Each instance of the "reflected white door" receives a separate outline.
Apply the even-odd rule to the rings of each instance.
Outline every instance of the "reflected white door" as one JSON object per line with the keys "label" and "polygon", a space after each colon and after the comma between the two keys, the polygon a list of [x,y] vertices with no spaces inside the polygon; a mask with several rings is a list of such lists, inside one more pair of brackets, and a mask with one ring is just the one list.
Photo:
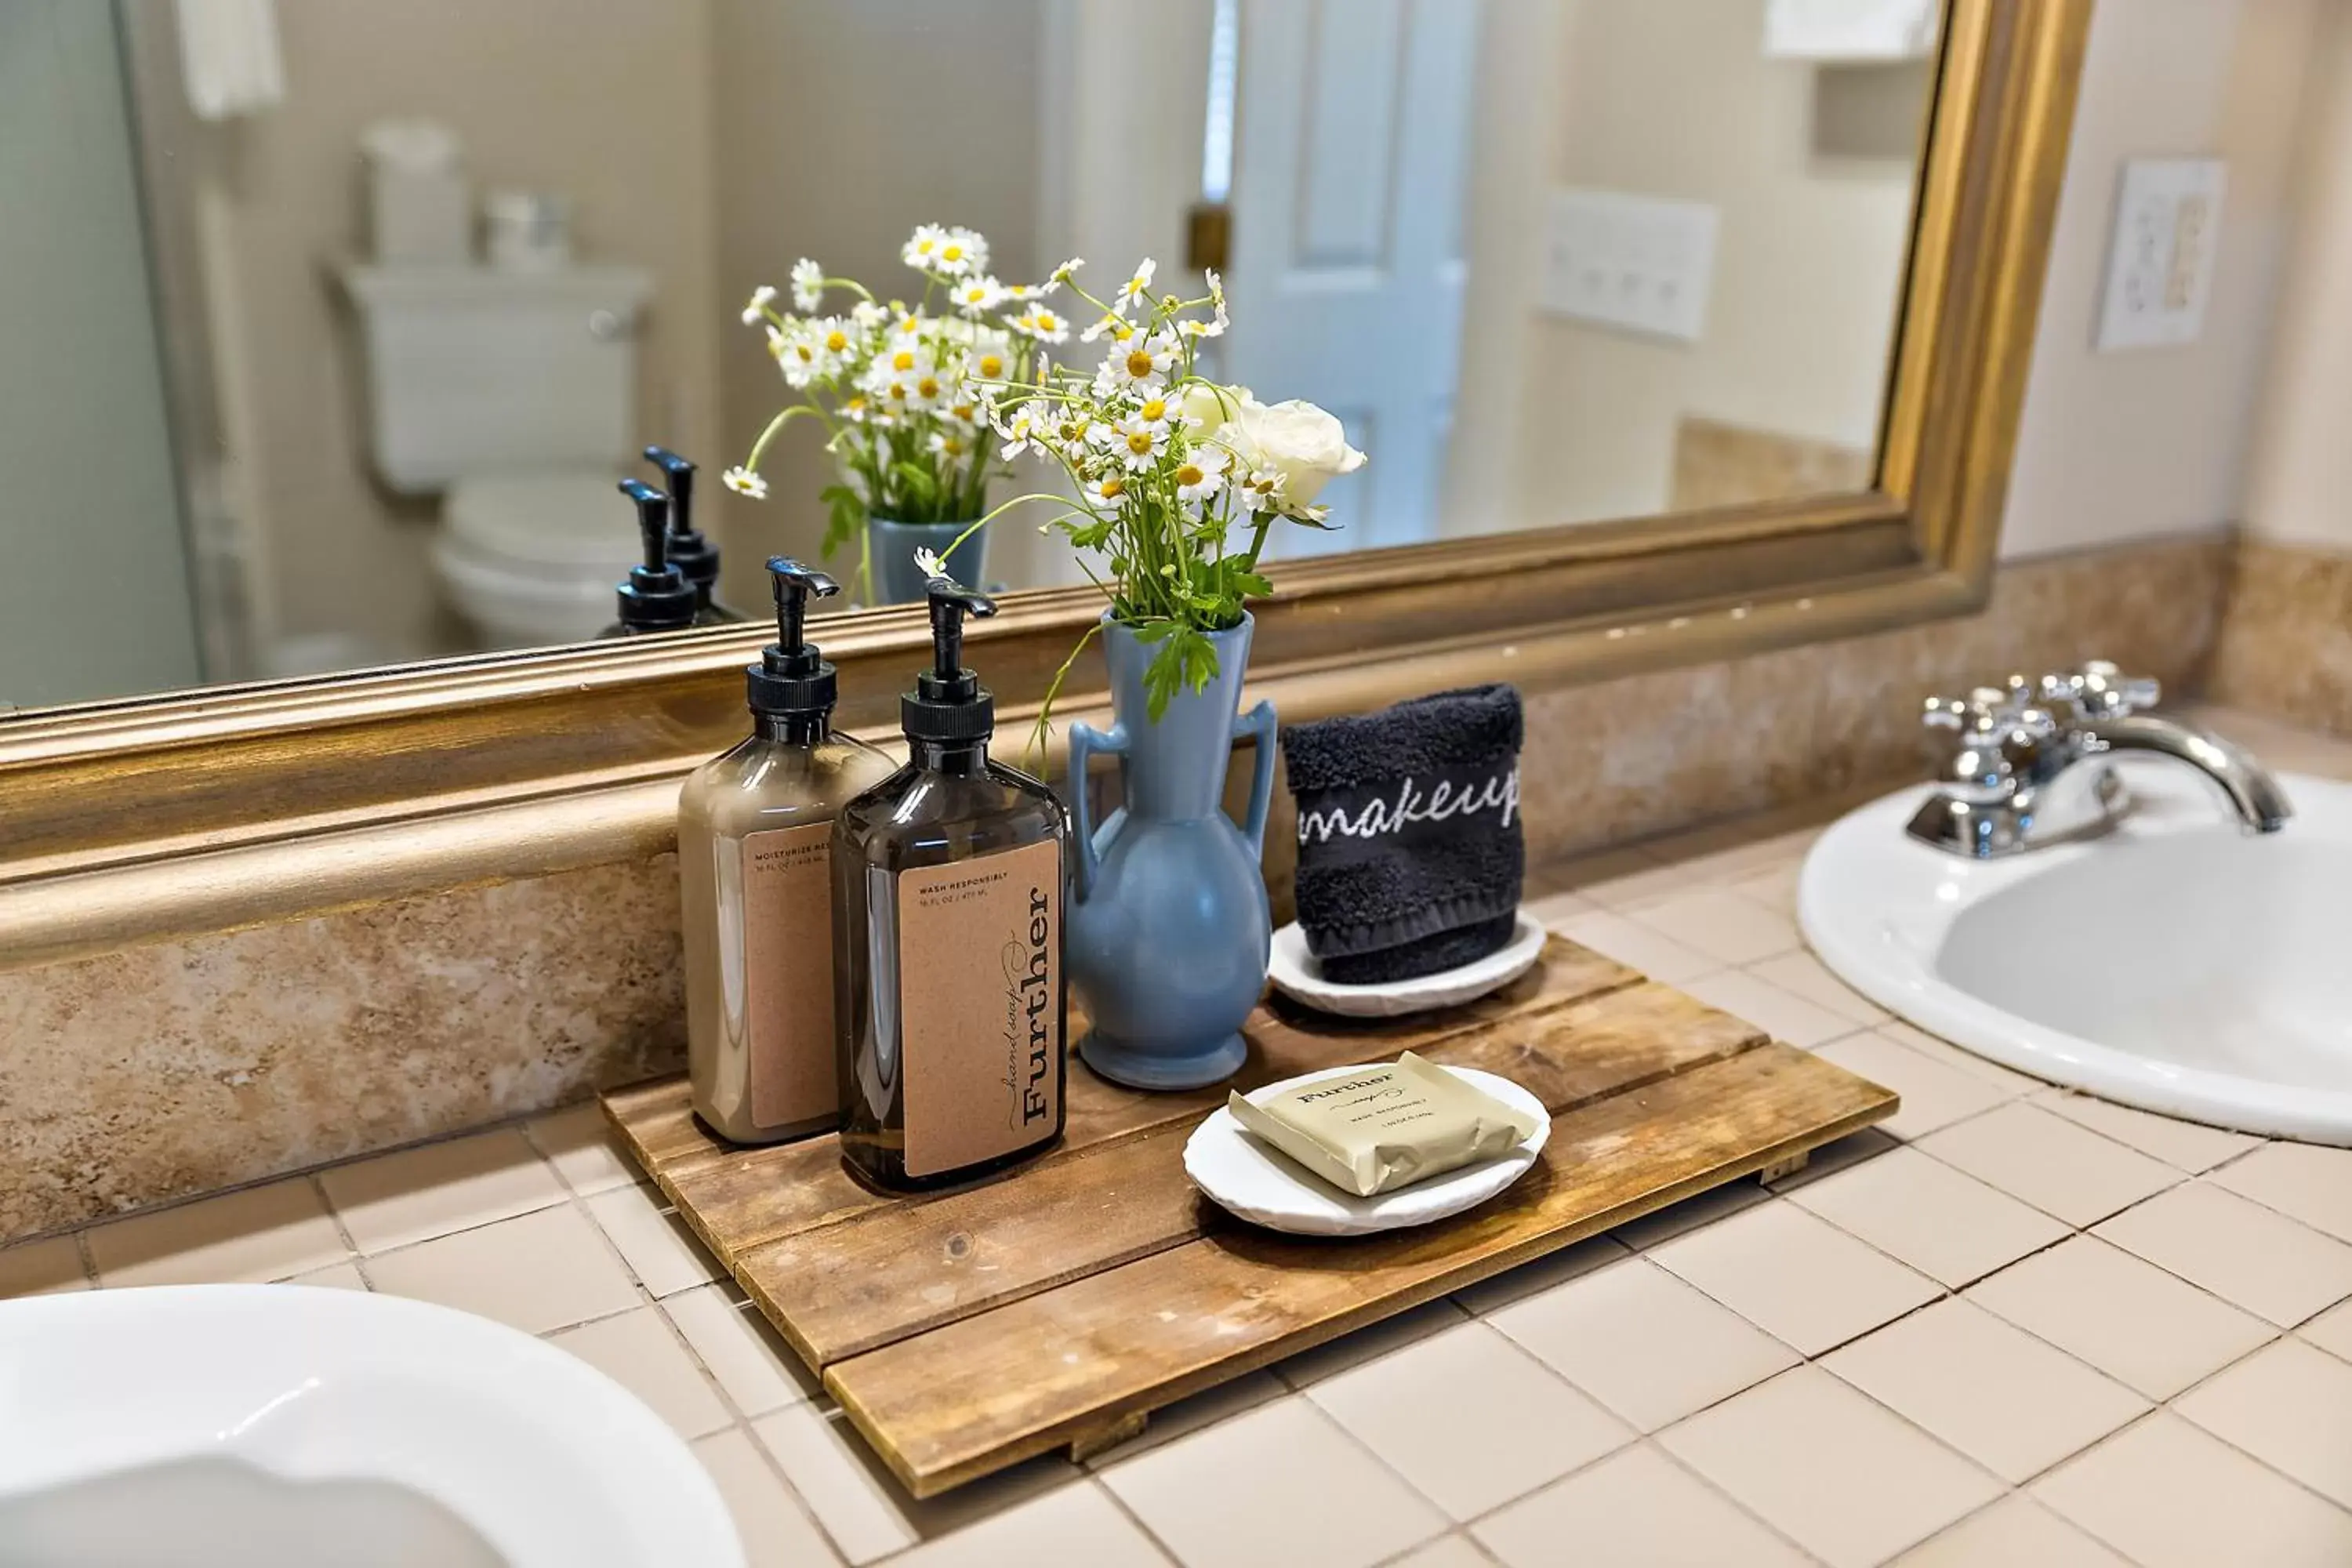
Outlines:
{"label": "reflected white door", "polygon": [[1236,324],[1227,345],[1226,374],[1269,401],[1300,396],[1333,411],[1371,461],[1326,491],[1339,531],[1277,529],[1273,556],[1404,544],[1433,538],[1460,351],[1464,280],[1461,241],[1482,0],[1243,0],[1229,291]]}

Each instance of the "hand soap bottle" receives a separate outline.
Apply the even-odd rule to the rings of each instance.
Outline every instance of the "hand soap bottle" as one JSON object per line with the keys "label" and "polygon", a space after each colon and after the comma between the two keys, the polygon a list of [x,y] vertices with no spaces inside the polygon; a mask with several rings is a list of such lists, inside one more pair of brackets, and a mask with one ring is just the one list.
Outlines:
{"label": "hand soap bottle", "polygon": [[720,570],[720,552],[693,523],[693,492],[697,465],[664,447],[649,446],[643,450],[646,458],[663,471],[672,499],[667,544],[667,556],[695,589],[697,607],[693,624],[698,626],[740,624],[751,618],[717,601],[712,595]]}
{"label": "hand soap bottle", "polygon": [[1066,1005],[1063,930],[1067,819],[1061,803],[1039,780],[988,758],[993,700],[961,661],[963,616],[992,616],[992,602],[941,575],[927,584],[935,661],[901,701],[910,763],[844,809],[836,827],[835,868],[844,991],[837,1005],[845,1112],[840,1143],[852,1173],[887,1190],[919,1190],[962,1183],[1005,1169],[1042,1151],[1063,1131]]}
{"label": "hand soap bottle", "polygon": [[637,506],[644,564],[634,567],[617,591],[618,620],[599,637],[614,637],[686,629],[694,625],[697,604],[694,588],[667,556],[667,531],[670,498],[664,492],[632,478],[620,481],[618,488]]}
{"label": "hand soap bottle", "polygon": [[832,1129],[839,1123],[832,858],[835,820],[843,805],[891,773],[891,758],[871,745],[829,731],[836,693],[836,671],[804,637],[806,601],[838,592],[832,579],[781,556],[771,560],[780,637],[746,672],[753,735],[691,774],[681,793],[678,837],[687,973],[691,1098],[695,1111],[714,1132],[740,1143],[771,1142]]}

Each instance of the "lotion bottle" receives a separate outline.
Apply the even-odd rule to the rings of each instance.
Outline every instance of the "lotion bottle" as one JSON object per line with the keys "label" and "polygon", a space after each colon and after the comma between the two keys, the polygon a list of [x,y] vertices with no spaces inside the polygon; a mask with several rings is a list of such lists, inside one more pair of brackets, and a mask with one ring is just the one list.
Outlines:
{"label": "lotion bottle", "polygon": [[1005,1170],[1044,1151],[1063,1131],[1066,1009],[1064,953],[1067,817],[1062,804],[1041,781],[988,757],[993,700],[961,661],[963,616],[993,615],[992,601],[940,575],[927,584],[935,658],[900,705],[910,762],[845,808],[835,829],[836,937],[845,959],[837,1013],[845,1110],[840,1147],[852,1173],[884,1190],[919,1190],[961,1184]]}
{"label": "lotion bottle", "polygon": [[829,728],[836,696],[836,671],[804,637],[807,599],[837,593],[834,580],[784,557],[769,561],[778,614],[779,637],[745,673],[754,733],[692,774],[681,792],[678,837],[687,972],[690,1083],[693,1110],[714,1132],[739,1144],[772,1142],[833,1129],[839,1121],[832,858],[835,820],[843,805],[892,772],[887,753]]}
{"label": "lotion bottle", "polygon": [[617,587],[617,621],[600,634],[604,637],[627,637],[685,629],[694,626],[697,604],[694,587],[667,556],[670,498],[664,492],[633,478],[622,480],[617,488],[637,506],[644,563],[631,569],[626,580]]}
{"label": "lotion bottle", "polygon": [[693,499],[697,465],[664,447],[649,446],[643,450],[646,458],[663,472],[672,499],[667,555],[694,588],[697,606],[693,624],[698,626],[738,624],[752,619],[713,598],[713,591],[720,571],[720,551],[693,525]]}

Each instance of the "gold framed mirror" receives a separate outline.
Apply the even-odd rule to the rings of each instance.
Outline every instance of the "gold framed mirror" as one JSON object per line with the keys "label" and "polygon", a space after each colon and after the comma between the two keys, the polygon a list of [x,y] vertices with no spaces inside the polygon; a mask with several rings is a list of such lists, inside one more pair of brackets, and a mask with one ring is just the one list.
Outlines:
{"label": "gold framed mirror", "polygon": [[[1874,480],[1862,491],[1451,540],[1278,563],[1259,618],[1253,684],[1295,719],[1355,708],[1449,684],[1504,678],[1534,689],[1906,625],[1977,607],[1987,589],[2090,6],[2089,0],[1952,0],[1937,55]],[[206,930],[656,849],[667,842],[678,775],[732,739],[740,719],[740,671],[767,634],[722,628],[646,641],[491,654],[363,672],[47,710],[0,723],[0,947],[19,961],[92,950],[165,931]],[[1089,588],[1020,592],[971,642],[1013,733],[1101,603]],[[842,670],[843,724],[881,731],[926,639],[919,608],[882,608],[827,622],[824,647]],[[1058,711],[1081,718],[1103,698],[1091,667],[1082,665]]]}

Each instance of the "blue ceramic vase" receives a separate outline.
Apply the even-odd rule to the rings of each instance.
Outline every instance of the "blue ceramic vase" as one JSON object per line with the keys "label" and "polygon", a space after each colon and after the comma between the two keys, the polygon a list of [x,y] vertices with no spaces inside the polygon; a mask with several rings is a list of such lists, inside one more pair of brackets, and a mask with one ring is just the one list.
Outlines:
{"label": "blue ceramic vase", "polygon": [[[1093,1020],[1080,1056],[1099,1075],[1132,1088],[1165,1090],[1201,1088],[1230,1077],[1247,1056],[1240,1027],[1262,996],[1270,952],[1270,909],[1259,864],[1276,761],[1276,713],[1267,701],[1236,716],[1255,625],[1245,615],[1242,626],[1212,635],[1220,671],[1201,692],[1180,689],[1156,722],[1149,715],[1143,676],[1153,649],[1114,623],[1102,631],[1117,721],[1108,733],[1075,723],[1069,735],[1076,885],[1066,922],[1068,972]],[[1125,803],[1097,826],[1092,821],[1084,786],[1088,759],[1098,752],[1119,757]],[[1255,737],[1255,771],[1245,821],[1237,826],[1222,806],[1233,742],[1244,734]]]}
{"label": "blue ceramic vase", "polygon": [[[926,598],[926,575],[915,563],[915,552],[921,548],[943,554],[971,525],[970,521],[908,524],[874,515],[868,522],[877,605],[921,602]],[[992,526],[982,528],[948,559],[948,567],[960,582],[984,587],[987,544]]]}

